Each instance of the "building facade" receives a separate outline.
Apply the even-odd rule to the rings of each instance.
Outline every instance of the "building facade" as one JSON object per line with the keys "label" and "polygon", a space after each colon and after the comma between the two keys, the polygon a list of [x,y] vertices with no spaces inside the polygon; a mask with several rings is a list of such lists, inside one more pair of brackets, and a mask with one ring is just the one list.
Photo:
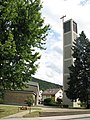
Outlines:
{"label": "building facade", "polygon": [[63,22],[63,88],[64,92],[63,97],[63,104],[66,105],[71,105],[72,107],[73,103],[70,101],[71,100],[67,98],[65,91],[67,90],[68,86],[67,81],[68,83],[69,71],[68,67],[71,66],[72,62],[73,64],[72,51],[71,49],[74,39],[78,38],[77,37],[77,25],[71,18],[70,20]]}
{"label": "building facade", "polygon": [[31,82],[31,81],[28,83],[26,83],[26,87],[24,88],[22,89],[24,90],[6,90],[4,93],[4,103],[7,104],[12,104],[25,105],[26,104],[25,101],[28,97],[32,95],[33,96],[34,104],[34,105],[38,105],[39,93],[39,84],[35,82]]}
{"label": "building facade", "polygon": [[49,89],[45,90],[42,94],[42,101],[45,101],[43,100],[47,98],[51,98],[56,102],[57,102],[57,98],[62,99],[63,97],[63,92],[62,88],[57,88],[59,89],[55,88],[57,89]]}

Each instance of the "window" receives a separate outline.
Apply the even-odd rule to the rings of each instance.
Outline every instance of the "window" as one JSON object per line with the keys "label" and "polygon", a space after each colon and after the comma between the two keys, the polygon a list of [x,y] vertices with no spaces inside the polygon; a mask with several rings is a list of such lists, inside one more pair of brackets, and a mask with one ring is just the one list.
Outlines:
{"label": "window", "polygon": [[71,22],[69,21],[65,23],[64,24],[64,33],[71,31]]}
{"label": "window", "polygon": [[73,31],[77,33],[77,25],[73,20]]}

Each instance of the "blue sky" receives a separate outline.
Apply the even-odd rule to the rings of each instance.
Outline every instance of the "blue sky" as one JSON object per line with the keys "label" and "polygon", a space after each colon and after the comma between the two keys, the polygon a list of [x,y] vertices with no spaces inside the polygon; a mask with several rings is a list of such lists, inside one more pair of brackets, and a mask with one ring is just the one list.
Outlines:
{"label": "blue sky", "polygon": [[42,56],[39,62],[40,62],[39,67],[35,75],[36,78],[40,78],[40,79],[48,81],[54,83],[58,84],[63,85],[63,39],[62,20],[60,20],[60,16],[61,17],[66,14],[65,21],[72,18],[77,24],[78,26],[78,34],[80,34],[82,30],[83,31],[84,31],[87,37],[90,38],[90,18],[89,14],[90,8],[90,0],[40,0],[43,2],[42,17],[46,18],[45,19],[45,24],[50,24],[51,28],[47,37],[47,41],[45,47],[48,48],[44,51],[41,51],[41,54]]}

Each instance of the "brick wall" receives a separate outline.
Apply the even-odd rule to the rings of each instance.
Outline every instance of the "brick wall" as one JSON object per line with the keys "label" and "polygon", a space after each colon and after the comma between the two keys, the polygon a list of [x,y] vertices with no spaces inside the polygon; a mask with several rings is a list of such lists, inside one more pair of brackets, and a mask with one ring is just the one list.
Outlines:
{"label": "brick wall", "polygon": [[9,104],[17,104],[21,105],[25,104],[25,100],[28,99],[26,98],[32,94],[35,100],[35,95],[32,93],[28,91],[6,91],[4,94],[4,103]]}

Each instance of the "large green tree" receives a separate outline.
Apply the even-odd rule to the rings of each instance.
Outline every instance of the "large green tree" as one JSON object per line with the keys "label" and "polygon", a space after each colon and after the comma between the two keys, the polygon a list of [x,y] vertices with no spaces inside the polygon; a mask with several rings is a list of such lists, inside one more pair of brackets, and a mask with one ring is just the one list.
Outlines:
{"label": "large green tree", "polygon": [[66,92],[67,97],[73,101],[74,100],[78,99],[82,102],[85,102],[87,105],[88,107],[88,99],[90,99],[88,96],[90,95],[89,91],[90,89],[90,73],[89,75],[90,71],[90,59],[89,61],[90,55],[90,43],[89,39],[86,38],[86,36],[83,31],[82,31],[80,35],[74,42],[72,48],[73,53],[72,55],[74,60],[73,64],[69,67],[70,75],[68,84],[68,88]]}
{"label": "large green tree", "polygon": [[15,89],[22,88],[22,87],[26,81],[27,82],[30,80],[32,75],[36,72],[38,65],[36,62],[39,58],[40,60],[40,56],[39,52],[36,51],[36,49],[43,49],[46,41],[46,36],[48,35],[49,25],[45,25],[44,20],[44,18],[42,18],[41,13],[42,4],[41,4],[40,0],[0,0],[0,88],[1,90],[8,89]]}

